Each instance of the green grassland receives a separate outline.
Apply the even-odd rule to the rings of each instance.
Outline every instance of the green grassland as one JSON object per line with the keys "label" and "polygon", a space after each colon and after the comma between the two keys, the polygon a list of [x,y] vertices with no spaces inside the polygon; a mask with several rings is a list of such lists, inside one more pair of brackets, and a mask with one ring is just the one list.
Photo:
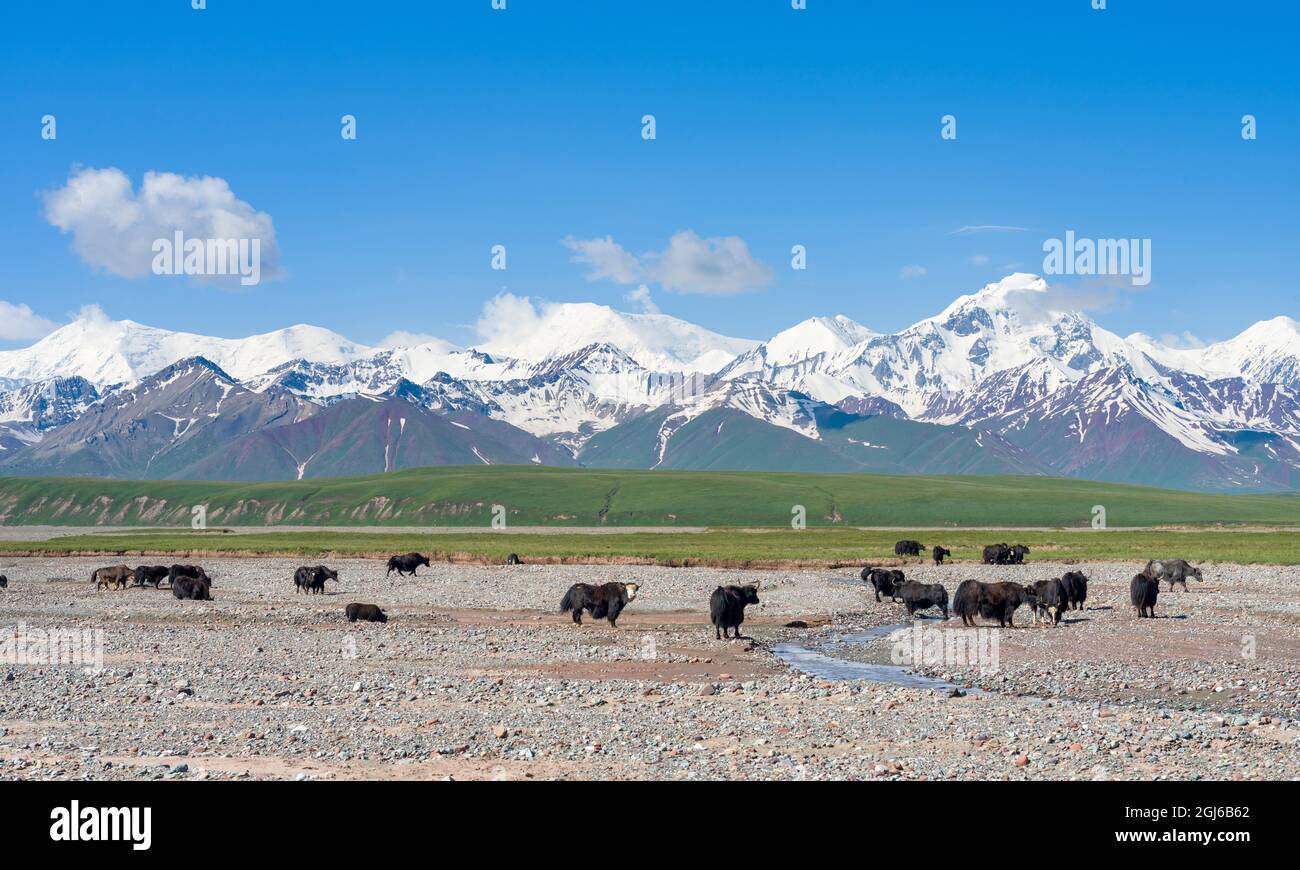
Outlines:
{"label": "green grassland", "polygon": [[509,526],[789,527],[795,505],[804,506],[808,528],[859,526],[911,528],[1008,527],[1088,527],[1096,505],[1104,506],[1110,528],[1170,526],[1300,526],[1300,495],[1218,495],[1046,477],[972,476],[920,476],[831,473],[662,471],[540,467],[442,466],[360,477],[274,482],[125,481],[94,478],[0,478],[0,525],[189,526],[192,506],[206,505],[209,526],[389,526],[488,527],[494,505],[504,505]]}
{"label": "green grassland", "polygon": [[[511,553],[518,553],[526,562],[623,563],[735,567],[840,566],[895,562],[893,547],[901,532],[826,529],[784,530],[711,529],[700,532],[636,532],[609,534],[582,532],[531,533],[511,532],[444,532],[429,534],[336,531],[231,533],[176,531],[143,531],[64,536],[38,542],[0,542],[0,555],[101,555],[128,560],[149,555],[203,556],[280,555],[311,559],[346,556],[382,558],[392,554],[419,550],[437,560],[500,563]],[[1028,544],[1033,561],[1132,561],[1140,564],[1153,557],[1180,557],[1195,561],[1300,565],[1300,535],[1292,532],[1233,530],[1048,530],[914,530],[906,533],[928,545],[946,545],[958,560],[977,561],[984,544],[1002,542]]]}

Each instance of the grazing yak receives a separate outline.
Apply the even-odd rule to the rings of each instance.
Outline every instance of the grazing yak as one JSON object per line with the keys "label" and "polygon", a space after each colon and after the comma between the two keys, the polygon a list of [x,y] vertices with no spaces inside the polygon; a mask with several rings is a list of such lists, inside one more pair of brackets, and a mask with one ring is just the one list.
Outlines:
{"label": "grazing yak", "polygon": [[952,553],[949,549],[939,546],[934,546],[932,552],[933,561],[936,566],[944,563],[945,558],[951,558]]}
{"label": "grazing yak", "polygon": [[210,585],[202,579],[186,576],[179,576],[172,582],[172,589],[174,597],[179,600],[198,600],[211,601]]}
{"label": "grazing yak", "polygon": [[941,609],[944,620],[948,619],[948,595],[945,588],[940,584],[924,584],[914,581],[908,581],[895,586],[894,595],[902,601],[910,618],[918,611],[934,607]]}
{"label": "grazing yak", "polygon": [[166,566],[140,566],[135,569],[135,584],[139,587],[152,585],[156,590],[164,580],[170,581],[170,568]]}
{"label": "grazing yak", "polygon": [[637,596],[638,584],[611,582],[597,586],[581,583],[575,584],[565,593],[560,605],[560,613],[571,613],[573,622],[582,625],[582,613],[584,609],[595,619],[607,618],[612,628],[616,628],[616,621],[622,610]]}
{"label": "grazing yak", "polygon": [[128,581],[133,580],[135,576],[134,571],[125,565],[101,568],[92,572],[91,583],[95,586],[96,591],[113,586],[118,590],[126,588]]}
{"label": "grazing yak", "polygon": [[1087,597],[1088,578],[1080,572],[1072,571],[1064,574],[1060,579],[1066,598],[1068,609],[1084,610]]}
{"label": "grazing yak", "polygon": [[338,571],[322,566],[300,567],[295,571],[294,579],[295,591],[311,594],[323,594],[327,580],[339,581]]}
{"label": "grazing yak", "polygon": [[984,564],[1006,564],[1010,556],[1010,547],[1005,544],[998,544],[983,547],[982,560]]}
{"label": "grazing yak", "polygon": [[1154,608],[1157,602],[1159,587],[1159,581],[1143,573],[1133,576],[1130,585],[1130,600],[1139,618],[1147,617],[1154,618]]}
{"label": "grazing yak", "polygon": [[1035,605],[1038,600],[1034,590],[1021,584],[1009,582],[985,583],[967,579],[959,586],[954,597],[953,608],[966,626],[975,625],[976,615],[989,619],[997,619],[1001,627],[1014,626],[1013,616],[1016,609],[1023,604]]}
{"label": "grazing yak", "polygon": [[899,556],[919,556],[924,549],[924,545],[917,541],[913,540],[899,540],[895,546],[895,554]]}
{"label": "grazing yak", "polygon": [[519,565],[523,564],[519,556],[515,553],[510,553],[506,561],[506,565]]}
{"label": "grazing yak", "polygon": [[4,575],[0,574],[0,589],[7,588],[8,584],[8,578]]}
{"label": "grazing yak", "polygon": [[1158,583],[1162,580],[1168,581],[1171,592],[1176,584],[1181,583],[1184,591],[1188,591],[1186,582],[1189,577],[1204,582],[1200,568],[1190,565],[1186,560],[1180,559],[1170,560],[1150,560],[1142,573]]}
{"label": "grazing yak", "polygon": [[391,575],[392,571],[397,571],[400,576],[410,575],[417,576],[417,570],[419,566],[431,567],[430,559],[418,553],[410,553],[405,555],[393,556],[388,560],[386,577]]}
{"label": "grazing yak", "polygon": [[1010,548],[1010,564],[1023,564],[1025,555],[1030,552],[1030,547],[1023,545],[1015,545]]}
{"label": "grazing yak", "polygon": [[214,585],[211,579],[202,567],[191,565],[181,565],[177,564],[170,567],[169,572],[169,584],[174,587],[178,579],[185,578],[189,578],[198,580],[210,587]]}
{"label": "grazing yak", "polygon": [[1062,580],[1058,578],[1047,580],[1038,581],[1033,584],[1035,600],[1031,603],[1035,625],[1041,616],[1046,616],[1051,624],[1056,625],[1060,623],[1062,613],[1069,607],[1069,598]]}
{"label": "grazing yak", "polygon": [[896,587],[906,581],[904,574],[901,570],[872,567],[865,567],[861,574],[862,579],[873,587],[876,601],[880,601],[882,593],[894,600]]}
{"label": "grazing yak", "polygon": [[728,639],[728,629],[732,630],[736,639],[741,637],[739,631],[744,619],[745,606],[761,604],[758,595],[758,584],[749,584],[744,586],[731,585],[724,587],[718,586],[710,597],[710,619],[715,628],[715,639]]}
{"label": "grazing yak", "polygon": [[350,603],[345,609],[346,618],[350,622],[364,621],[371,622],[386,623],[388,619],[384,611],[374,604]]}

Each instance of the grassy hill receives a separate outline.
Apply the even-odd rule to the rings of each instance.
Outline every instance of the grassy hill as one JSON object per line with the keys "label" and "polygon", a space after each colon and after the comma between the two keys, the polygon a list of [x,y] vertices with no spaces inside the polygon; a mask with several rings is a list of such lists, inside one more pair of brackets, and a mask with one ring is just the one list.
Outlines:
{"label": "grassy hill", "polygon": [[94,478],[0,478],[0,524],[189,526],[192,506],[207,505],[209,526],[291,525],[488,527],[494,504],[504,505],[509,526],[711,526],[789,528],[793,506],[804,505],[808,526],[870,526],[924,528],[987,527],[1088,527],[1095,504],[1105,506],[1109,527],[1225,524],[1279,526],[1300,526],[1300,495],[1225,496],[1046,477],[950,476],[891,476],[875,474],[616,470],[481,465],[430,467],[370,476],[282,482],[119,481]]}

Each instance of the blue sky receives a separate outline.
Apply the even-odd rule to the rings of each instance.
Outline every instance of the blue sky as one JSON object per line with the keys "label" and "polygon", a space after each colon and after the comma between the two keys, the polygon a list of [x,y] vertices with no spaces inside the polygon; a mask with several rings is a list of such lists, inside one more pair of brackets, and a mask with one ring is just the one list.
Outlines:
{"label": "blue sky", "polygon": [[[607,0],[510,0],[502,13],[485,0],[347,3],[214,0],[195,12],[186,0],[15,4],[0,36],[0,256],[0,300],[60,323],[84,305],[162,327],[235,337],[309,321],[371,344],[399,328],[470,344],[482,305],[501,291],[553,301],[594,301],[638,311],[626,295],[644,280],[658,309],[728,334],[761,339],[810,315],[842,313],[878,330],[900,329],[1014,268],[1041,272],[1044,239],[1063,236],[1151,238],[1152,282],[1113,292],[1094,316],[1110,329],[1227,338],[1258,319],[1300,312],[1296,277],[1300,259],[1300,92],[1294,46],[1300,14],[1277,2],[1111,2],[1099,12],[1086,0],[879,3],[817,0],[794,12],[787,0],[618,2]],[[238,291],[179,278],[118,276],[73,251],[73,236],[51,225],[43,197],[83,167],[121,170],[137,189],[149,171],[223,178],[236,197],[273,220],[283,276]],[[609,238],[647,265],[683,230],[704,239],[738,237],[771,279],[739,293],[690,292],[648,266],[628,284],[590,279],[563,239]],[[793,244],[807,245],[808,270],[788,268]],[[1256,115],[1260,138],[1244,142],[1239,118]],[[489,268],[494,244],[507,246],[508,270]],[[339,117],[357,117],[357,140],[341,139]],[[658,139],[642,141],[640,119],[655,114]],[[42,140],[40,118],[56,115],[58,139]],[[940,139],[940,117],[957,118],[957,139]],[[1021,230],[953,231],[992,224]]]}

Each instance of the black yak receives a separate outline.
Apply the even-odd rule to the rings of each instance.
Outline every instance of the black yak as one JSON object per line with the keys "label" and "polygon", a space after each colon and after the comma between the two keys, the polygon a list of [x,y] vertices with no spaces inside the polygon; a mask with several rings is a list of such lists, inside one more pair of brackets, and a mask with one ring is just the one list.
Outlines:
{"label": "black yak", "polygon": [[166,566],[140,566],[135,569],[135,582],[137,586],[151,585],[157,589],[164,580],[170,580],[170,569]]}
{"label": "black yak", "polygon": [[120,590],[126,588],[128,581],[133,580],[135,576],[134,571],[125,565],[101,568],[93,571],[91,581],[97,591],[112,586]]}
{"label": "black yak", "polygon": [[350,622],[362,621],[384,623],[388,621],[387,617],[384,611],[376,605],[360,603],[350,603],[345,609],[346,618]]}
{"label": "black yak", "polygon": [[903,602],[910,618],[918,611],[933,607],[941,609],[944,620],[948,619],[948,596],[945,588],[940,584],[924,584],[914,581],[908,581],[895,586],[893,594]]}
{"label": "black yak", "polygon": [[895,596],[895,588],[905,582],[904,572],[900,570],[871,567],[865,567],[861,574],[862,579],[873,587],[876,601],[880,601],[882,592],[893,600]]}
{"label": "black yak", "polygon": [[1069,600],[1065,588],[1060,578],[1055,578],[1035,582],[1032,587],[1035,595],[1035,600],[1031,602],[1035,624],[1041,616],[1046,615],[1051,624],[1056,625],[1060,623],[1062,613],[1069,607]]}
{"label": "black yak", "polygon": [[752,604],[757,605],[761,603],[758,594],[758,584],[750,584],[743,586],[730,585],[725,587],[718,586],[710,596],[710,619],[715,628],[715,639],[728,639],[728,630],[733,630],[735,638],[740,638],[739,627],[743,624],[745,607]]}
{"label": "black yak", "polygon": [[1009,564],[1023,564],[1025,555],[1030,552],[1030,547],[1018,544],[1010,547],[1009,560]]}
{"label": "black yak", "polygon": [[923,544],[914,540],[901,540],[896,543],[895,550],[895,554],[899,556],[919,556],[924,548]]}
{"label": "black yak", "polygon": [[214,585],[210,578],[202,567],[190,565],[181,565],[177,564],[170,567],[169,572],[169,583],[174,587],[177,579],[184,577],[200,580],[210,587]]}
{"label": "black yak", "polygon": [[1190,577],[1203,582],[1203,578],[1200,568],[1190,565],[1186,560],[1180,559],[1149,561],[1142,573],[1156,581],[1165,580],[1169,582],[1169,590],[1172,591],[1175,585],[1181,583],[1183,589],[1187,592],[1187,578]]}
{"label": "black yak", "polygon": [[988,564],[1007,564],[1010,557],[1011,549],[1005,544],[999,544],[995,545],[990,545],[983,548],[982,559],[983,563]]}
{"label": "black yak", "polygon": [[1154,608],[1157,602],[1159,587],[1159,581],[1145,574],[1137,574],[1132,579],[1130,585],[1130,600],[1140,619],[1146,617],[1154,618]]}
{"label": "black yak", "polygon": [[1087,597],[1088,578],[1080,572],[1072,571],[1064,574],[1060,579],[1066,597],[1068,609],[1083,610]]}
{"label": "black yak", "polygon": [[392,571],[397,571],[400,577],[409,573],[413,576],[418,576],[416,572],[419,566],[431,567],[430,559],[418,553],[410,553],[405,555],[393,556],[388,560],[386,577],[391,575]]}
{"label": "black yak", "polygon": [[172,582],[172,589],[174,597],[179,600],[211,600],[210,587],[208,583],[201,579],[187,576],[179,576]]}
{"label": "black yak", "polygon": [[573,622],[582,625],[582,613],[584,609],[595,619],[607,618],[612,628],[616,628],[616,621],[622,610],[637,596],[638,584],[610,582],[596,586],[582,583],[574,584],[563,596],[560,606],[560,613],[571,613]]}
{"label": "black yak", "polygon": [[1016,609],[1023,604],[1036,605],[1037,597],[1033,589],[1013,582],[983,583],[969,579],[959,586],[954,599],[954,610],[962,619],[964,625],[975,625],[974,617],[978,615],[988,619],[997,619],[1001,627],[1014,626],[1013,616]]}
{"label": "black yak", "polygon": [[300,567],[295,571],[294,580],[295,590],[312,594],[323,594],[326,582],[330,580],[339,581],[338,571],[322,566]]}
{"label": "black yak", "polygon": [[4,575],[0,574],[0,588],[7,588],[8,584],[8,578]]}
{"label": "black yak", "polygon": [[506,561],[506,565],[519,565],[523,564],[519,556],[515,553],[510,553]]}
{"label": "black yak", "polygon": [[932,557],[935,565],[943,565],[945,558],[951,558],[952,553],[949,549],[939,546],[934,546],[932,552]]}

